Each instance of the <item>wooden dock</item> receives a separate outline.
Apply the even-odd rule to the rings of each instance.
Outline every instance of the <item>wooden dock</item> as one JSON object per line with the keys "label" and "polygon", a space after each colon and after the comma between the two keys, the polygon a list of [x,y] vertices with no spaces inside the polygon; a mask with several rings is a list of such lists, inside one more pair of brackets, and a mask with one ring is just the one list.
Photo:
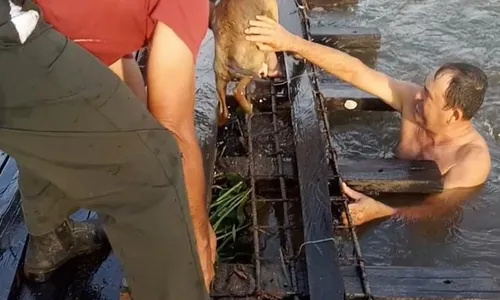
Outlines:
{"label": "wooden dock", "polygon": [[[251,198],[253,250],[246,262],[218,264],[212,291],[212,299],[295,299],[321,300],[368,299],[400,300],[405,299],[500,299],[500,287],[487,272],[472,269],[372,266],[362,258],[354,227],[337,228],[337,211],[345,208],[345,201],[339,193],[339,174],[352,187],[366,193],[433,193],[442,191],[441,177],[435,163],[428,161],[405,161],[393,159],[369,159],[361,157],[355,160],[337,159],[331,156],[326,145],[323,105],[329,112],[340,110],[365,111],[388,111],[392,109],[375,97],[320,72],[315,72],[309,63],[295,60],[288,56],[279,55],[286,74],[285,81],[271,85],[267,82],[260,82],[252,93],[254,99],[266,98],[263,102],[256,103],[257,113],[245,122],[233,116],[229,126],[218,135],[237,141],[231,145],[228,141],[225,155],[219,154],[216,165],[217,171],[237,173],[247,178],[252,188]],[[119,298],[119,288],[124,273],[110,249],[73,260],[66,265],[46,284],[34,284],[24,279],[21,272],[27,238],[27,232],[23,220],[17,181],[17,169],[15,161],[0,152],[0,300],[46,300],[114,300]],[[300,9],[291,0],[279,0],[280,21],[289,31],[323,44],[345,51],[363,59],[367,65],[374,65],[382,34],[375,28],[343,28],[307,27]],[[214,44],[210,32],[202,45],[198,63],[197,82],[198,88],[196,114],[198,135],[204,156],[205,173],[210,186],[214,169],[217,136],[216,117],[217,112],[212,64]],[[335,1],[329,0],[297,0],[301,7],[309,7],[309,18],[315,18],[315,11],[338,10],[345,5],[356,4],[356,0]],[[335,239],[340,230],[347,230],[351,237],[356,255],[346,264],[336,247]],[[77,220],[96,219],[96,213],[80,210],[71,217]],[[262,206],[269,208],[274,219],[262,215]],[[287,214],[295,209],[297,214]],[[324,99],[318,98],[318,91]]]}

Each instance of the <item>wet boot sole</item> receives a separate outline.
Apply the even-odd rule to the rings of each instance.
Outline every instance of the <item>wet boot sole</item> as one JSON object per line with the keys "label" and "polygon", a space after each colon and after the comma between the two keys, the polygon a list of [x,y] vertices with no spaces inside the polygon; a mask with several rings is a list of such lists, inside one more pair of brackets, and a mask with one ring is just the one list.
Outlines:
{"label": "wet boot sole", "polygon": [[104,245],[94,248],[89,248],[80,250],[82,251],[77,252],[73,255],[66,258],[62,260],[51,268],[37,269],[30,269],[25,266],[24,268],[24,273],[25,277],[38,283],[42,283],[48,281],[52,276],[56,270],[57,270],[70,260],[79,256],[86,255],[90,254],[103,248],[105,246]]}

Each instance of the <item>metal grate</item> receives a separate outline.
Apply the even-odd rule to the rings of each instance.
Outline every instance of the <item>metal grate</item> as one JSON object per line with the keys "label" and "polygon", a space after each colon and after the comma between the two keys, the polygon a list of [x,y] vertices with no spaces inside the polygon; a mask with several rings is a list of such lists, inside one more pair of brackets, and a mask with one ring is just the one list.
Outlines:
{"label": "metal grate", "polygon": [[[365,262],[363,258],[358,238],[353,224],[352,217],[348,208],[348,197],[342,192],[341,187],[342,178],[337,165],[338,157],[334,144],[328,120],[327,111],[324,97],[319,88],[317,74],[317,67],[311,64],[312,71],[308,74],[312,84],[313,90],[320,107],[321,116],[327,141],[329,160],[329,164],[333,170],[338,186],[335,192],[336,196],[332,197],[332,203],[340,208],[342,212],[346,214],[347,224],[334,224],[336,234],[340,231],[347,231],[352,242],[353,250],[353,257],[349,258],[341,258],[342,263],[354,263],[358,269],[362,286],[365,295],[354,295],[356,298],[373,299],[365,268]],[[313,41],[310,32],[310,21],[307,15],[305,0],[295,0],[296,2],[303,27],[303,32],[306,39]]]}
{"label": "metal grate", "polygon": [[[300,293],[297,280],[296,258],[294,254],[294,249],[292,241],[292,230],[298,227],[291,224],[289,212],[291,203],[298,203],[297,197],[289,197],[287,190],[286,179],[283,173],[283,166],[284,152],[281,145],[283,139],[279,137],[281,132],[278,116],[284,113],[290,115],[289,110],[284,110],[278,111],[276,86],[272,80],[270,87],[270,92],[271,112],[267,111],[259,112],[247,118],[247,132],[250,182],[251,188],[251,204],[252,212],[254,252],[255,272],[257,296],[262,299],[281,299],[286,296],[292,296],[292,299],[296,299]],[[281,231],[284,236],[284,240],[281,246],[281,263],[287,270],[286,272],[289,276],[291,286],[281,295],[270,295],[261,287],[262,276],[261,272],[262,268],[261,262],[267,259],[260,254],[260,234],[267,229],[272,229]],[[264,195],[257,195],[257,182],[254,157],[262,154],[254,152],[254,142],[258,137],[269,138],[273,148],[269,155],[277,159],[278,174],[277,179],[279,183],[279,198],[261,197]],[[269,203],[273,205],[280,205],[282,213],[282,225],[260,225],[258,221],[258,215],[257,206],[259,202],[262,203]],[[271,125],[271,130],[255,130],[253,120],[257,117],[267,117],[272,116]],[[254,134],[255,131],[260,133]]]}

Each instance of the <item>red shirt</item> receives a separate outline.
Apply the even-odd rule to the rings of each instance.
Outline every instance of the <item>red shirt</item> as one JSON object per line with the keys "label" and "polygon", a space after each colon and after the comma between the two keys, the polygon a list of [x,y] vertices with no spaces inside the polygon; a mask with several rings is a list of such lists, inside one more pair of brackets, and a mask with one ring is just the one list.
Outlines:
{"label": "red shirt", "polygon": [[188,46],[196,60],[199,48],[208,28],[209,8],[209,0],[35,0],[42,11],[44,19],[60,32],[93,54],[107,65],[111,65],[119,59],[141,48],[147,44],[152,36],[156,22],[160,21],[170,27],[184,43]]}

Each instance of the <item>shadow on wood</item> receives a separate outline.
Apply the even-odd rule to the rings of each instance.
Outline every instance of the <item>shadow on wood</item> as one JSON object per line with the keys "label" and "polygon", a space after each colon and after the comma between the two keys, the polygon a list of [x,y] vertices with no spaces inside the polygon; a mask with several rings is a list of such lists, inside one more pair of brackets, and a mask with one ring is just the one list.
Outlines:
{"label": "shadow on wood", "polygon": [[[395,159],[357,159],[353,160],[343,159],[338,160],[339,172],[348,185],[357,190],[368,194],[375,193],[436,193],[443,191],[442,177],[436,164],[432,161],[414,161]],[[243,176],[249,177],[249,163],[247,157],[225,157],[219,159],[218,166],[219,172],[237,173]],[[279,175],[276,159],[262,156],[254,159],[256,176],[255,177],[261,179],[272,179]],[[283,164],[283,175],[285,178],[298,179],[297,166],[295,160],[291,158],[285,158]],[[328,169],[327,173],[327,177],[330,181],[335,179],[333,171]]]}

